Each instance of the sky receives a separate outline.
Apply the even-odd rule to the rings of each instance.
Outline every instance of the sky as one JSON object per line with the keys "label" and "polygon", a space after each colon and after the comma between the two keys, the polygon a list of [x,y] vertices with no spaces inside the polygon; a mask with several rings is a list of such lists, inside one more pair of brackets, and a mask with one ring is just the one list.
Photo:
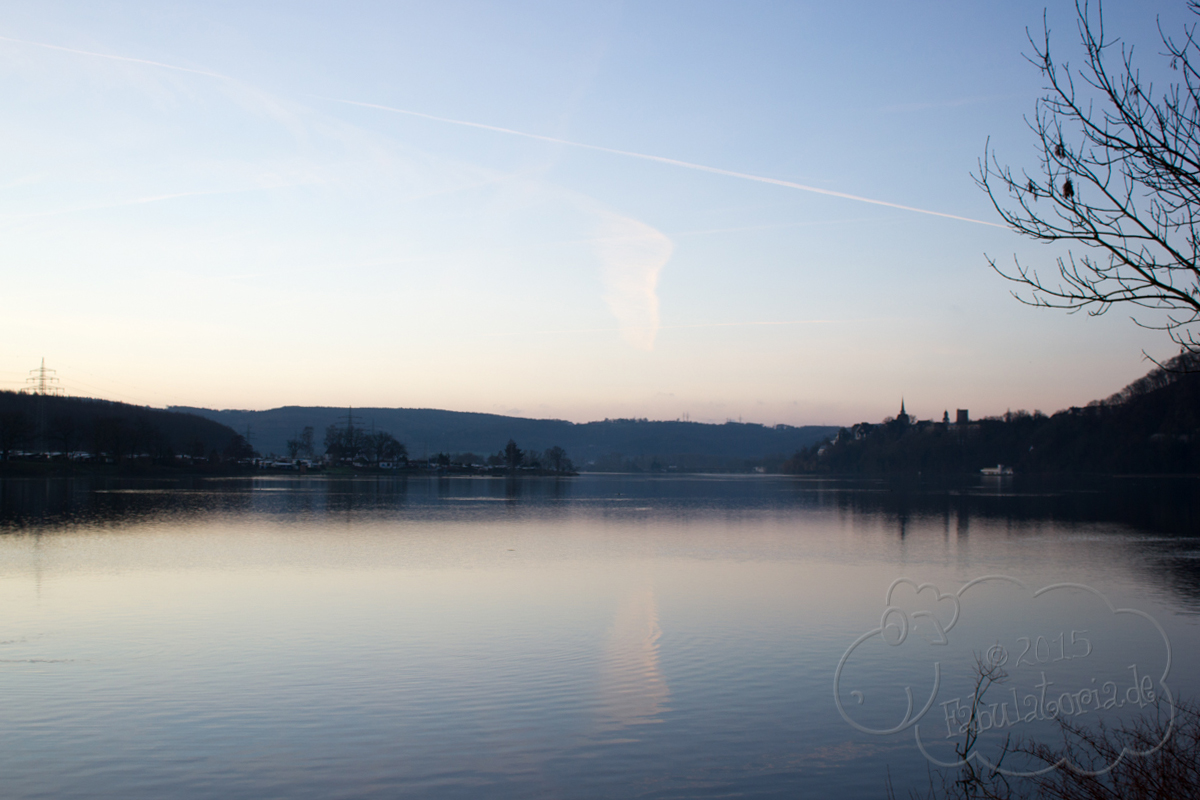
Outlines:
{"label": "sky", "polygon": [[[1163,334],[1137,328],[1122,308],[1098,318],[1021,306],[985,257],[1052,267],[1060,251],[1007,231],[971,176],[988,140],[1006,164],[1034,168],[1037,154],[1025,121],[1042,89],[1042,77],[1024,58],[1046,19],[1054,48],[1070,61],[1080,60],[1073,3],[611,2],[62,2],[0,3],[0,388],[18,389],[43,358],[68,393],[157,406],[264,409],[287,405],[425,407],[583,421],[623,417],[804,425],[877,421],[905,407],[920,419],[967,407],[975,417],[1024,408],[1049,413],[1111,394],[1177,351]],[[1155,21],[1174,31],[1189,20],[1184,4],[1111,1],[1104,6],[1106,26],[1133,47],[1147,75],[1166,78]]]}

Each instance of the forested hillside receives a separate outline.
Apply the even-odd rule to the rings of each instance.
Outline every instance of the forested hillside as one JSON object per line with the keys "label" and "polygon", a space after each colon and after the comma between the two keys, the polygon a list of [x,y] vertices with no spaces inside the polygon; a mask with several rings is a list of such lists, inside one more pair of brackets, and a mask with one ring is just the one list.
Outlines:
{"label": "forested hillside", "polygon": [[844,428],[831,440],[799,450],[786,465],[787,471],[829,473],[943,473],[972,472],[1002,464],[1021,472],[1086,472],[1159,474],[1200,473],[1200,357],[1180,356],[1104,400],[1095,401],[1082,408],[1071,408],[1048,416],[1020,411],[963,425],[952,423],[910,423],[899,419]]}
{"label": "forested hillside", "polygon": [[792,453],[837,432],[834,426],[767,426],[749,423],[708,424],[695,422],[621,419],[582,423],[430,409],[287,407],[264,411],[214,410],[179,407],[175,408],[223,422],[243,434],[249,430],[251,444],[262,453],[287,453],[287,442],[306,427],[313,427],[319,438],[330,425],[345,426],[352,414],[355,427],[389,431],[405,444],[410,458],[421,459],[441,453],[472,453],[487,455],[503,449],[510,438],[523,448],[543,451],[555,446],[563,447],[577,467],[592,469],[643,470],[674,468],[680,470],[742,470],[773,458],[776,468]]}
{"label": "forested hillside", "polygon": [[201,416],[96,399],[19,393],[2,390],[0,394],[0,460],[6,460],[17,451],[104,454],[116,460],[144,454],[156,459],[164,459],[178,455],[224,459],[245,457],[252,451],[234,430],[218,422]]}

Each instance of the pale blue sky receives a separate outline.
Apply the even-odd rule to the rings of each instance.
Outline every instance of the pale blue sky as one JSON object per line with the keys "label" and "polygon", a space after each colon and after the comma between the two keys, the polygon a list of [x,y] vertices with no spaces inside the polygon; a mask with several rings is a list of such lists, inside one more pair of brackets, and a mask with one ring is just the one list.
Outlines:
{"label": "pale blue sky", "polygon": [[[1049,261],[1056,252],[993,226],[909,211],[628,155],[640,154],[994,223],[995,213],[969,177],[988,137],[1013,165],[1034,164],[1025,122],[1042,81],[1024,59],[1026,26],[1041,30],[1041,3],[253,3],[38,3],[0,3],[0,264],[5,285],[0,323],[0,387],[15,388],[43,355],[71,391],[154,405],[266,408],[285,404],[436,407],[584,420],[620,416],[843,424],[895,413],[901,394],[922,418],[964,406],[980,416],[1023,407],[1051,411],[1109,394],[1148,369],[1140,352],[1170,356],[1169,341],[1133,326],[1119,309],[1102,320],[1020,307],[982,255]],[[1107,24],[1138,45],[1147,71],[1162,75],[1151,3],[1109,2]],[[1072,5],[1056,1],[1047,11],[1059,51],[1077,57]],[[1157,12],[1169,30],[1187,19],[1182,3],[1163,3]]]}

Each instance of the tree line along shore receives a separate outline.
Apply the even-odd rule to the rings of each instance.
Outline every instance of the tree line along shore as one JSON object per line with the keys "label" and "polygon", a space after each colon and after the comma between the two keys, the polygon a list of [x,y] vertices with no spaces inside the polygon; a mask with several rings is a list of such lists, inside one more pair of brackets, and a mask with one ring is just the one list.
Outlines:
{"label": "tree line along shore", "polygon": [[[482,474],[572,474],[578,471],[663,473],[678,472],[746,472],[832,475],[905,474],[1051,473],[1200,474],[1200,356],[1185,354],[1164,364],[1108,398],[1051,414],[1021,411],[971,421],[964,411],[938,420],[917,420],[903,412],[892,419],[840,428],[769,426],[729,421],[722,425],[679,421],[619,420],[577,424],[567,422],[419,409],[365,409],[407,426],[409,436],[455,443],[506,442],[498,448],[419,448],[420,456],[390,431],[363,423],[363,410],[337,415],[338,409],[289,407],[268,412],[206,412],[178,409],[157,409],[95,399],[0,391],[0,470],[9,475],[96,471],[236,472],[299,471]],[[314,424],[296,426],[277,452],[259,453],[247,436],[219,419],[298,421],[306,418],[336,420],[320,428]],[[521,448],[505,428],[516,430],[534,444]],[[781,446],[788,441],[804,443],[785,456]],[[551,437],[570,444],[571,453]]]}
{"label": "tree line along shore", "polygon": [[200,415],[94,399],[31,393],[0,392],[0,470],[7,474],[36,475],[81,472],[164,472],[245,473],[265,471],[335,472],[360,471],[402,473],[431,472],[576,475],[574,465],[564,449],[555,445],[543,451],[521,449],[512,439],[498,452],[483,457],[472,453],[440,453],[422,460],[410,460],[407,447],[389,432],[369,430],[349,424],[328,426],[322,444],[317,443],[312,426],[304,428],[287,443],[288,455],[260,455],[245,436],[220,423]]}
{"label": "tree line along shore", "polygon": [[1184,354],[1155,369],[1110,397],[1048,415],[1039,412],[1019,411],[973,421],[960,412],[952,420],[947,412],[941,421],[916,421],[903,412],[878,424],[862,423],[841,429],[832,438],[797,451],[784,466],[784,472],[805,474],[954,474],[987,472],[1001,476],[1014,473],[1083,473],[1200,474],[1200,355]]}

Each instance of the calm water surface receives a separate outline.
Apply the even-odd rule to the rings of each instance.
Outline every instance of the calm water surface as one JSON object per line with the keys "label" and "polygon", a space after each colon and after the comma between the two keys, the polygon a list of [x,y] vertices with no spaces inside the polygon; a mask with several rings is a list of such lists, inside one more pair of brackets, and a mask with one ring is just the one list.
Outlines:
{"label": "calm water surface", "polygon": [[259,479],[168,482],[100,480],[0,481],[0,785],[8,798],[532,797],[879,797],[889,775],[901,792],[928,779],[934,758],[953,757],[955,715],[973,687],[976,656],[1002,663],[1010,678],[987,699],[1009,703],[1006,733],[1050,735],[1054,714],[1086,725],[1153,710],[1150,700],[1200,694],[1200,482],[1188,479],[1109,479],[1050,485],[1006,481],[939,487],[772,478],[584,476],[570,479]]}

